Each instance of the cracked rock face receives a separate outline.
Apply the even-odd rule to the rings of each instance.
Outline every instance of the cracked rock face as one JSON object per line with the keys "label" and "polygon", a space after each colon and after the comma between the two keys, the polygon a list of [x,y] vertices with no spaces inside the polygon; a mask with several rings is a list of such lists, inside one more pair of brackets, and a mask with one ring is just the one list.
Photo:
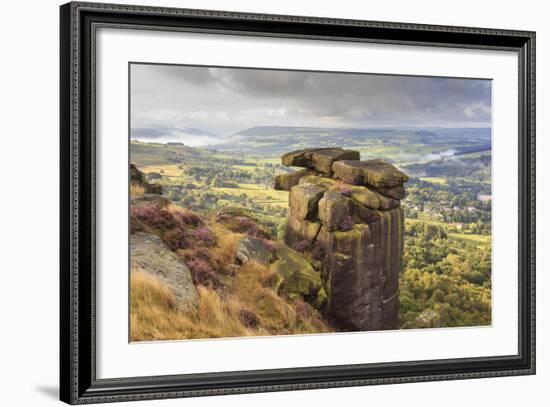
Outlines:
{"label": "cracked rock face", "polygon": [[290,214],[298,219],[310,220],[317,218],[318,207],[318,203],[325,191],[325,189],[314,184],[308,183],[303,184],[292,187],[289,197]]}
{"label": "cracked rock face", "polygon": [[332,166],[334,162],[342,160],[359,160],[360,156],[359,152],[354,150],[349,150],[338,147],[330,148],[308,149],[289,152],[282,156],[282,164],[288,166],[294,166],[307,168],[321,173],[326,175],[331,176],[333,171]]}
{"label": "cracked rock face", "polygon": [[174,294],[178,308],[185,311],[198,305],[198,296],[193,283],[191,273],[189,269],[165,243],[156,235],[148,233],[137,232],[130,235],[130,258],[132,267],[146,272],[151,274],[158,278],[171,289]]}
{"label": "cracked rock face", "polygon": [[376,159],[375,160],[357,161],[348,160],[335,162],[333,166],[334,176],[349,184],[362,185],[370,185],[376,188],[381,187],[393,187],[401,185],[408,181],[408,176],[392,165],[382,160]]}
{"label": "cracked rock face", "polygon": [[282,158],[282,164],[307,168],[294,174],[291,182],[286,183],[284,188],[289,187],[289,215],[284,235],[285,244],[298,250],[307,250],[315,246],[321,254],[321,279],[327,298],[324,308],[325,315],[338,330],[378,330],[399,328],[398,311],[399,307],[398,280],[402,262],[404,214],[399,201],[406,196],[404,184],[408,180],[408,176],[389,163],[381,160],[359,161],[359,152],[338,148],[300,150],[285,154]]}
{"label": "cracked rock face", "polygon": [[403,247],[402,238],[403,212],[400,207],[385,212],[377,221],[367,224],[357,224],[347,231],[331,231],[327,228],[322,227],[318,239],[325,251],[322,267],[322,276],[329,299],[329,305],[326,310],[327,317],[337,326],[345,330],[382,330],[398,328],[398,279],[401,266]]}
{"label": "cracked rock face", "polygon": [[274,190],[283,190],[290,191],[292,187],[298,184],[301,178],[308,175],[314,173],[308,170],[304,169],[299,171],[283,174],[277,175],[275,179],[274,186]]}

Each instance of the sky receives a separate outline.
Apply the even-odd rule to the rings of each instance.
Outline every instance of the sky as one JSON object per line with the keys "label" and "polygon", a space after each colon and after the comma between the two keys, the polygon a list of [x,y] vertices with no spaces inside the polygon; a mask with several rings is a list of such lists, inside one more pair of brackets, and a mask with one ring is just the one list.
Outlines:
{"label": "sky", "polygon": [[[202,132],[213,132],[210,142],[214,142],[219,135],[226,136],[254,126],[360,127],[491,127],[491,80],[318,72],[275,70],[131,64],[131,128],[136,132],[161,134],[168,129],[180,129],[190,139]],[[201,140],[209,142],[202,133]]]}

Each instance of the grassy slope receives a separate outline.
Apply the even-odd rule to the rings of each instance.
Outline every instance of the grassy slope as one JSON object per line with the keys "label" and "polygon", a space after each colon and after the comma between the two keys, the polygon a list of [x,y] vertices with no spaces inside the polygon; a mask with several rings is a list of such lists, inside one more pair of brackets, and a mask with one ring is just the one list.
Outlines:
{"label": "grassy slope", "polygon": [[[187,248],[175,250],[177,255],[194,270],[190,262],[207,257],[212,269],[208,279],[194,282],[199,296],[199,307],[185,312],[177,308],[172,292],[154,276],[140,269],[133,268],[131,274],[131,300],[130,325],[132,341],[189,339],[248,336],[299,334],[330,332],[330,328],[317,311],[300,299],[290,299],[279,295],[276,287],[277,277],[269,267],[252,262],[237,267],[235,257],[236,243],[243,234],[233,232],[214,220],[201,219],[203,225],[214,233],[216,242],[214,246],[204,245],[194,240],[187,244]],[[189,212],[172,205],[166,210],[189,215]],[[147,230],[151,233],[156,233],[166,238],[166,233],[153,227]],[[208,285],[212,281],[220,281],[223,285]]]}

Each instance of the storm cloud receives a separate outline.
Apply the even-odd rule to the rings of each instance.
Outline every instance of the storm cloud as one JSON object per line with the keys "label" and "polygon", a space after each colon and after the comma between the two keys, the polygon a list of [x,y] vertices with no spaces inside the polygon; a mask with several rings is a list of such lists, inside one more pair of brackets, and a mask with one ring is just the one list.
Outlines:
{"label": "storm cloud", "polygon": [[131,128],[157,128],[200,129],[223,135],[228,135],[253,126],[363,127],[403,127],[408,126],[431,127],[489,127],[491,122],[491,80],[337,73],[181,66],[132,64],[131,69]]}

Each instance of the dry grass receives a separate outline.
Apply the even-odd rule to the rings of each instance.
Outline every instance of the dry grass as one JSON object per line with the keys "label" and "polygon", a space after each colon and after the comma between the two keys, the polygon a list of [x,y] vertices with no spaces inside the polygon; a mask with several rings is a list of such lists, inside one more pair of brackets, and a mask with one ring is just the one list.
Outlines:
{"label": "dry grass", "polygon": [[218,224],[213,224],[212,229],[215,234],[217,239],[217,243],[215,247],[211,249],[211,252],[213,257],[219,266],[221,272],[225,271],[228,265],[235,264],[236,260],[235,257],[237,242],[245,235],[232,232]]}
{"label": "dry grass", "polygon": [[[218,224],[213,224],[211,229],[216,237],[216,246],[208,248],[209,258],[210,256],[209,262],[217,273],[224,275],[233,275],[235,272],[235,255],[237,242],[244,234],[235,233],[228,230]],[[192,259],[196,254],[196,250],[192,248],[190,249],[183,249],[177,250],[177,254],[188,261]]]}
{"label": "dry grass", "polygon": [[273,290],[265,287],[266,283],[271,275],[270,269],[260,264],[252,262],[248,262],[240,268],[234,289],[234,293],[247,307],[258,315],[263,325],[269,332],[283,334],[288,334],[292,328],[296,326],[296,315],[292,306],[279,297]]}
{"label": "dry grass", "polygon": [[130,186],[130,195],[133,196],[143,195],[145,193],[145,189],[143,186],[136,183],[132,182]]}
{"label": "dry grass", "polygon": [[[218,275],[225,275],[224,280],[232,282],[221,291],[199,285],[196,286],[199,298],[198,308],[185,312],[176,308],[174,297],[170,289],[152,275],[139,269],[133,269],[131,275],[131,341],[154,340],[167,340],[292,334],[318,333],[331,331],[318,312],[302,301],[283,298],[276,293],[281,277],[265,265],[249,262],[239,267],[235,265],[235,252],[237,241],[244,235],[229,231],[222,225],[211,222],[210,226],[217,238],[216,246],[208,248],[211,258],[210,262]],[[177,253],[184,259],[193,254],[191,250],[178,250]],[[170,211],[186,211],[176,206],[169,206]],[[250,325],[250,318],[258,323]]]}
{"label": "dry grass", "polygon": [[257,332],[246,327],[240,322],[238,314],[241,308],[238,302],[231,299],[223,301],[215,291],[199,286],[197,290],[199,295],[199,304],[198,309],[185,312],[178,310],[174,305],[174,299],[170,290],[157,279],[146,272],[133,270],[131,276],[131,311],[130,332],[132,341],[155,340],[168,340],[244,336],[257,335]]}
{"label": "dry grass", "polygon": [[318,311],[302,300],[289,300],[278,295],[276,291],[282,277],[264,265],[253,262],[248,262],[240,268],[234,288],[234,292],[241,302],[256,314],[261,320],[261,327],[265,328],[270,335],[291,334],[301,334],[331,332],[332,330],[323,319]]}
{"label": "dry grass", "polygon": [[195,213],[188,209],[182,207],[171,202],[167,205],[166,209],[171,213],[179,213],[184,215],[188,215],[193,214],[191,215],[196,215]]}
{"label": "dry grass", "polygon": [[[253,263],[248,263],[240,269],[233,289],[223,295],[212,289],[198,286],[199,303],[198,309],[184,312],[176,308],[173,296],[169,289],[153,276],[143,271],[133,270],[131,276],[131,341],[154,340],[167,340],[251,336],[330,332],[329,328],[323,321],[318,313],[303,302],[288,302],[281,298],[270,288],[264,286],[272,277],[272,272],[264,266]],[[240,316],[241,310],[246,310],[258,317],[259,323],[255,328],[247,326]]]}

